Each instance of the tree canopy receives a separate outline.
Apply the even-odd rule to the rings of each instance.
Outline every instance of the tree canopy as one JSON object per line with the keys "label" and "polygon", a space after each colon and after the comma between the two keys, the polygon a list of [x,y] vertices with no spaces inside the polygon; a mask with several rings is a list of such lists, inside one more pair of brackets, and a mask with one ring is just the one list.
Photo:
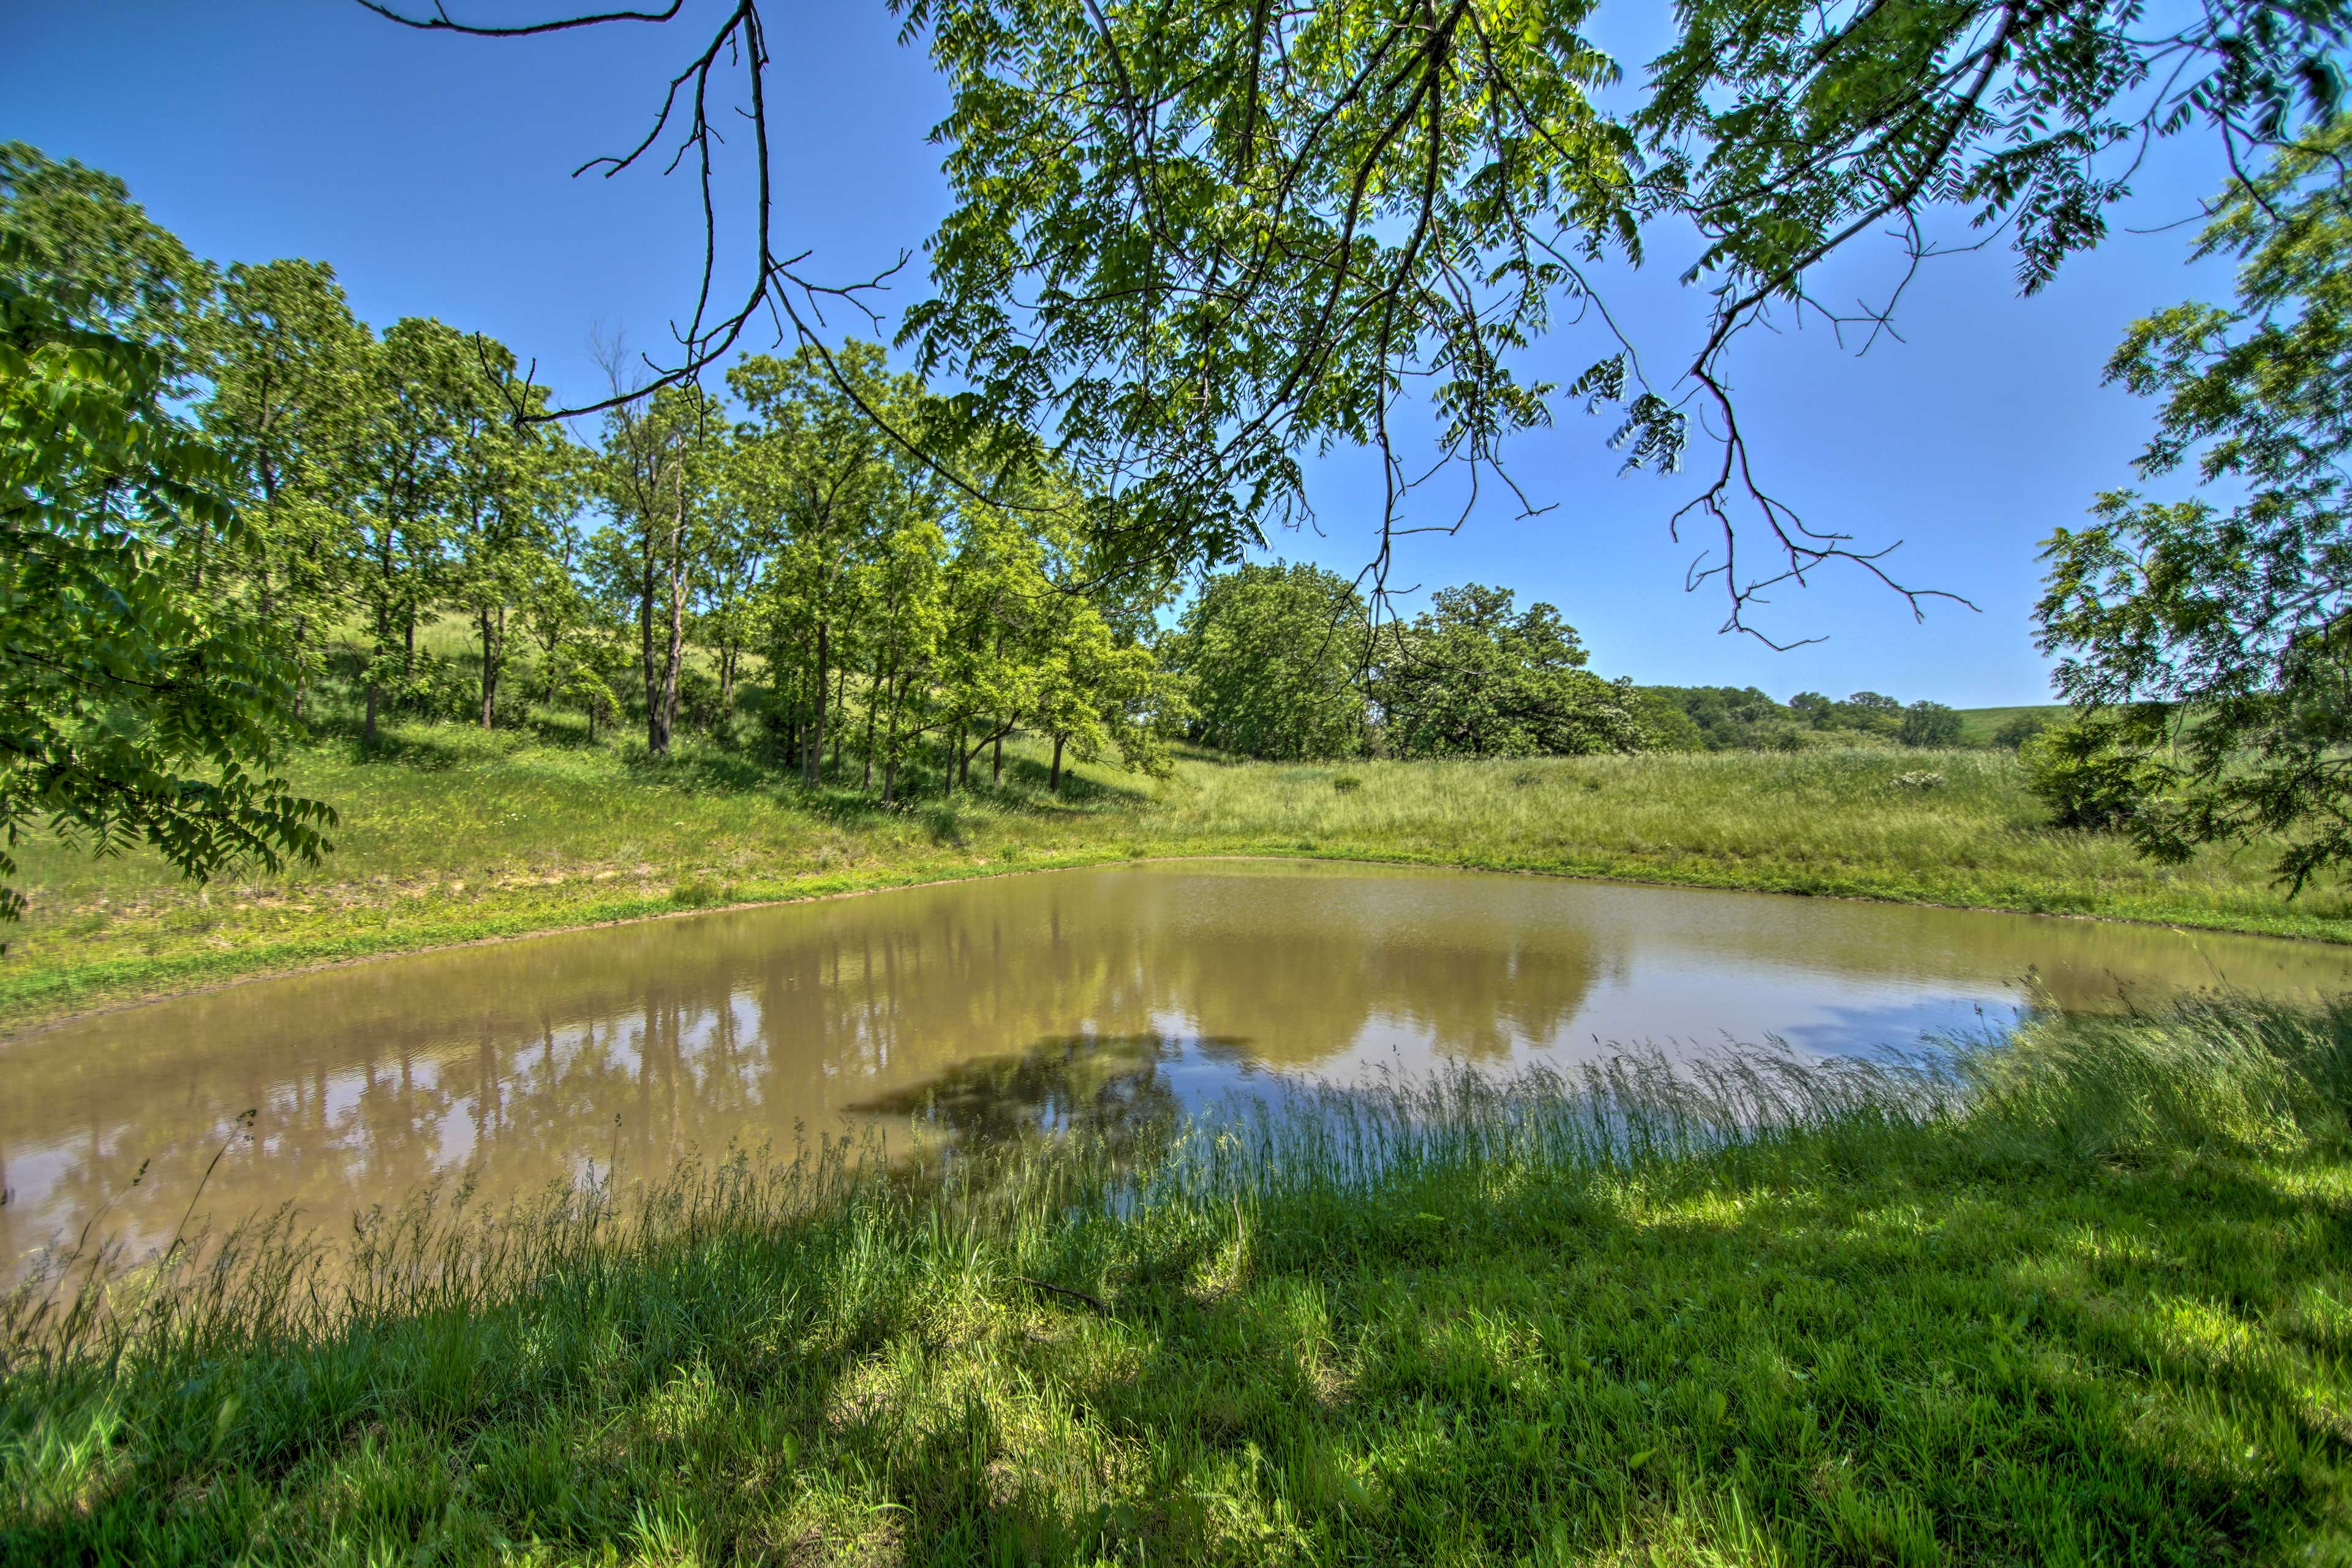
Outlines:
{"label": "tree canopy", "polygon": [[[976,489],[1044,445],[1097,477],[1090,505],[1104,545],[1174,568],[1229,562],[1309,507],[1299,454],[1342,443],[1377,451],[1389,482],[1371,584],[1377,595],[1416,486],[1451,465],[1496,475],[1508,438],[1568,402],[1609,408],[1628,468],[1676,468],[1700,412],[1717,452],[1685,516],[1716,530],[1717,551],[1696,577],[1722,586],[1740,628],[1759,589],[1839,560],[1887,578],[1883,552],[1807,526],[1760,479],[1731,394],[1727,358],[1742,333],[1777,310],[1812,311],[1874,334],[1895,303],[1826,308],[1809,282],[1829,257],[1886,234],[1912,265],[1939,250],[1945,216],[2011,244],[2027,292],[2105,235],[2106,216],[2153,143],[2194,130],[2218,137],[2233,164],[2334,111],[2351,6],[2343,0],[2212,0],[2163,26],[2139,0],[1893,0],[1812,6],[1777,0],[1686,0],[1626,111],[1598,107],[1620,71],[1585,36],[1594,0],[1330,0],[1283,8],[1235,0],[1177,8],[1134,0],[888,0],[952,95],[933,138],[944,146],[954,205],[928,245],[932,291],[902,322],[919,374],[964,389],[926,430],[931,459]],[[768,23],[760,0],[740,0],[688,41],[648,134],[595,166],[616,174],[669,147],[701,176],[709,268],[667,379],[691,381],[769,311],[808,345],[827,300],[866,301],[883,279],[820,285],[776,231],[771,202],[781,174],[765,119]],[[1661,226],[1703,241],[1686,280],[1711,289],[1713,327],[1693,359],[1649,367],[1593,289],[1596,262],[1642,259]],[[668,24],[680,10],[560,12],[526,22],[469,23],[446,7],[364,0],[388,18],[426,30],[519,38],[597,25]],[[709,175],[727,110],[751,120],[753,222],[723,223]],[[1527,377],[1528,344],[1565,321],[1594,334],[1595,358],[1564,387]],[[1409,395],[1435,412],[1436,467],[1404,451],[1396,416]]]}
{"label": "tree canopy", "polygon": [[1247,563],[1211,577],[1185,611],[1166,651],[1171,666],[1189,680],[1195,714],[1189,733],[1201,743],[1241,756],[1281,761],[1307,761],[1360,754],[1366,743],[1369,708],[1360,676],[1370,635],[1369,611],[1361,596],[1348,580],[1309,563]]}
{"label": "tree canopy", "polygon": [[[760,730],[812,786],[842,782],[848,746],[862,786],[895,801],[911,766],[958,788],[980,754],[1001,778],[1005,739],[1026,731],[1052,746],[1045,783],[1061,788],[1066,754],[1159,770],[1182,701],[1149,644],[1173,578],[1118,565],[1084,527],[1093,480],[1048,454],[993,500],[953,486],[898,437],[940,417],[940,402],[870,342],[741,360],[727,391],[681,384],[613,403],[593,447],[572,439],[504,344],[429,316],[405,317],[377,332],[354,316],[331,268],[320,262],[204,263],[142,214],[119,180],[14,143],[0,147],[0,829],[9,846],[43,830],[102,852],[143,840],[192,878],[323,853],[332,812],[293,793],[277,768],[285,745],[315,725],[350,721],[360,746],[377,746],[386,718],[461,719],[495,730],[566,707],[597,728],[634,716],[649,758],[665,759],[682,723],[736,746],[740,676],[755,663]],[[11,856],[0,855],[0,917],[24,909]]]}
{"label": "tree canopy", "polygon": [[2270,834],[2285,837],[2279,875],[2292,889],[2352,860],[2352,508],[2346,470],[2352,442],[2352,191],[2344,163],[2352,121],[2338,121],[2225,197],[2200,241],[2202,252],[2240,258],[2231,304],[2181,303],[2135,323],[2110,363],[2109,378],[2158,402],[2156,433],[2137,464],[2143,479],[2189,468],[2201,493],[2164,500],[2123,489],[2098,497],[2090,527],[2058,530],[2047,543],[2048,587],[2037,611],[2043,648],[2059,655],[2059,688],[2087,713],[2065,745],[2082,762],[2130,776],[2147,801],[2128,824],[2149,854],[2179,860],[2200,844]]}
{"label": "tree canopy", "polygon": [[1517,610],[1512,590],[1472,584],[1433,593],[1430,607],[1410,621],[1386,626],[1371,686],[1388,750],[1401,757],[1503,757],[1634,751],[1645,739],[1639,701],[1630,680],[1606,681],[1585,668],[1590,655],[1553,606],[1539,603]]}
{"label": "tree canopy", "polygon": [[[18,918],[25,906],[12,849],[37,826],[100,854],[144,841],[196,880],[243,862],[318,858],[333,812],[295,794],[273,769],[290,716],[294,687],[285,647],[268,621],[202,590],[205,566],[248,542],[236,506],[236,465],[168,408],[174,356],[113,329],[138,327],[148,295],[101,292],[112,279],[37,226],[15,226],[0,207],[0,921]],[[11,180],[26,164],[11,147]]]}

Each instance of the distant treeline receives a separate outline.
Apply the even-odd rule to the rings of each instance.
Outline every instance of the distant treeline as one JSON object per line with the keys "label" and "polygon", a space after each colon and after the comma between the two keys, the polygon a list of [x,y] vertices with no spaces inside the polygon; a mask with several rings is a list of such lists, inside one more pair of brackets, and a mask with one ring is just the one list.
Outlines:
{"label": "distant treeline", "polygon": [[[1475,584],[1439,590],[1417,616],[1379,617],[1349,580],[1310,564],[1245,564],[1210,577],[1158,651],[1166,668],[1184,679],[1192,706],[1188,738],[1230,753],[1269,760],[1307,761],[1355,757],[1493,757],[1667,750],[1790,750],[1843,744],[1950,747],[1963,743],[1961,714],[1948,706],[1863,691],[1843,700],[1805,692],[1784,705],[1758,689],[1642,687],[1591,672],[1580,637],[1548,603],[1519,606],[1511,590]],[[2032,714],[1996,739],[2013,747],[2041,724]]]}
{"label": "distant treeline", "polygon": [[[1654,686],[1638,689],[1645,721],[1658,748],[1675,750],[1797,750],[1826,744],[1888,742],[1926,749],[1963,745],[1963,718],[1956,709],[1929,700],[1905,701],[1866,689],[1839,700],[1817,692],[1801,692],[1784,704],[1757,688]],[[2011,721],[1993,735],[1993,743],[2012,749],[2046,725],[2043,716],[2029,712]]]}

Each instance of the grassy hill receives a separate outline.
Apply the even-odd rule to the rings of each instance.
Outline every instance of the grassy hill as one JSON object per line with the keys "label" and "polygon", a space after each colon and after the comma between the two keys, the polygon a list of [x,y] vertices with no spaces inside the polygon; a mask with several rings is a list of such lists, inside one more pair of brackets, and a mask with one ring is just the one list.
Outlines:
{"label": "grassy hill", "polygon": [[2064,704],[2036,704],[2008,707],[1962,709],[1962,743],[1973,746],[1992,744],[1995,732],[2011,720],[2024,714],[2042,714],[2054,723],[2070,710]]}

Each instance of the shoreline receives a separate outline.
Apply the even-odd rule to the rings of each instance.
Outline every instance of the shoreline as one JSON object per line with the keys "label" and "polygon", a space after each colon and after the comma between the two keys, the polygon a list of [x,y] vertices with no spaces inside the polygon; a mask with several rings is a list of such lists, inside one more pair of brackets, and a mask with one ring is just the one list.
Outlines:
{"label": "shoreline", "polygon": [[[951,870],[928,866],[901,876],[850,877],[850,886],[815,886],[773,897],[683,906],[666,897],[617,901],[614,912],[535,922],[529,915],[471,923],[502,928],[417,942],[354,940],[358,950],[270,961],[266,944],[212,954],[132,962],[122,973],[94,983],[100,994],[87,1005],[43,1009],[36,1003],[26,1021],[0,1023],[0,1047],[15,1045],[75,1023],[252,984],[421,955],[662,921],[815,903],[996,878],[1131,865],[1216,861],[1315,862],[1540,878],[1623,886],[1900,905],[1959,912],[2104,922],[2330,946],[2352,946],[2352,935],[2264,931],[2230,921],[2032,909],[1880,893],[1767,885],[1765,881],[1649,876],[1381,853],[1255,847],[1188,853],[1136,854],[1125,850],[1077,851],[1020,861],[982,863]],[[204,971],[218,963],[229,973],[181,986],[168,984],[173,971]],[[262,955],[249,966],[236,963],[242,952]],[[142,970],[159,983],[152,990],[142,988]],[[469,922],[452,921],[451,931],[467,931]]]}

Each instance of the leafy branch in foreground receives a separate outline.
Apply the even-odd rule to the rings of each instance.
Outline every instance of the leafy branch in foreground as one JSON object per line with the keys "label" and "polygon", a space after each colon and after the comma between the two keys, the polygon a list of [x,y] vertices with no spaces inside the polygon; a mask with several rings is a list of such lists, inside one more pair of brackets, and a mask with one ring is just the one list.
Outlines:
{"label": "leafy branch in foreground", "polygon": [[[295,795],[269,766],[295,698],[290,665],[268,628],[203,594],[184,574],[189,562],[239,548],[244,530],[227,498],[239,481],[232,463],[162,406],[172,361],[163,353],[75,319],[88,298],[57,282],[28,239],[0,231],[0,879],[16,874],[11,849],[37,825],[101,855],[142,839],[199,882],[238,863],[318,859],[335,816],[327,805]],[[22,890],[0,883],[0,920],[15,920],[26,907]]]}
{"label": "leafy branch in foreground", "polygon": [[[1691,572],[1728,594],[1727,628],[1744,630],[1761,593],[1835,562],[1861,567],[1920,606],[1936,594],[1896,582],[1881,550],[1811,528],[1759,480],[1727,368],[1731,344],[1779,305],[1878,335],[1900,296],[1840,311],[1810,291],[1812,270],[1861,238],[1891,229],[1909,273],[1938,249],[1930,226],[1946,208],[2013,241],[2028,291],[2105,235],[2105,216],[2152,141],[2200,126],[2217,132],[2232,165],[2334,109],[2350,8],[2341,0],[2211,0],[2173,31],[2149,30],[2141,0],[1853,0],[1823,7],[1756,0],[1683,0],[1675,43],[1652,67],[1643,106],[1621,120],[1591,102],[1617,70],[1582,35],[1593,0],[1220,0],[1178,8],[1131,0],[891,0],[954,90],[940,127],[957,205],[930,243],[935,297],[908,312],[901,332],[927,376],[964,382],[963,421],[933,420],[926,435],[980,472],[1021,461],[1031,433],[1106,482],[1097,508],[1100,533],[1128,556],[1190,566],[1223,561],[1309,512],[1300,454],[1350,445],[1380,453],[1386,490],[1378,550],[1365,574],[1379,599],[1413,490],[1444,470],[1507,485],[1506,438],[1546,421],[1559,396],[1617,406],[1627,468],[1677,468],[1696,409],[1721,449],[1708,484],[1675,519],[1711,524],[1720,542]],[[673,129],[705,192],[705,279],[670,382],[698,373],[763,309],[807,345],[822,295],[774,253],[762,73],[770,58],[757,0],[738,0],[670,88],[650,132],[631,153],[585,167],[630,168]],[[1706,244],[1687,279],[1715,283],[1713,322],[1700,351],[1671,383],[1649,381],[1586,275],[1608,256],[1640,260],[1647,224],[1689,221]],[[720,226],[709,195],[713,70],[740,67],[758,168],[752,280],[739,311],[713,313]],[[1517,359],[1559,315],[1600,324],[1607,353],[1564,389],[1520,378]],[[581,13],[494,27],[370,3],[410,26],[502,37],[676,17],[679,9]],[[1435,413],[1435,449],[1422,462],[1402,450],[1397,417],[1410,393]],[[1737,548],[1746,527],[1762,531],[1770,564],[1751,572]]]}
{"label": "leafy branch in foreground", "polygon": [[2179,861],[2198,844],[2276,834],[2290,839],[2277,865],[2281,879],[2298,892],[2314,875],[2352,864],[2352,497],[2347,487],[2352,437],[2352,187],[2344,161],[2352,121],[2340,121],[2284,154],[2221,205],[2200,251],[2242,258],[2233,305],[2180,304],[2136,323],[2110,363],[2109,379],[2163,401],[2156,434],[2136,466],[2148,478],[2193,463],[2200,484],[2239,496],[2227,506],[2201,498],[2162,502],[2123,489],[2099,496],[2093,527],[2056,531],[2047,544],[2049,587],[2037,610],[2043,649],[2063,655],[2056,679],[2126,765],[2167,769],[2174,788],[2163,808],[2137,812],[2130,827],[2150,855]]}
{"label": "leafy branch in foreground", "polygon": [[[1849,536],[1816,531],[1759,482],[1727,374],[1730,345],[1779,306],[1819,318],[1865,350],[1890,330],[1903,292],[1926,259],[2009,237],[2022,292],[2037,292],[2072,255],[2095,247],[2151,142],[2200,126],[2216,134],[2233,171],[2252,151],[2292,141],[2301,114],[2323,121],[2342,96],[2334,51],[2344,44],[2352,11],[2337,0],[2212,0],[2170,32],[2150,31],[2142,0],[1867,0],[1830,6],[1776,5],[1760,0],[1682,0],[1678,40],[1654,64],[1650,98],[1633,118],[1657,161],[1643,179],[1653,210],[1686,216],[1707,245],[1685,280],[1715,280],[1711,327],[1680,384],[1714,426],[1721,455],[1706,488],[1675,517],[1710,524],[1720,545],[1692,568],[1693,584],[1717,579],[1732,599],[1727,629],[1746,629],[1745,610],[1764,591],[1835,560],[1864,567],[1921,609],[1924,595],[1895,582],[1881,564],[1893,547],[1857,550]],[[1842,308],[1818,297],[1808,279],[1822,262],[1877,230],[1893,239],[1904,266],[1882,300]],[[1775,565],[1743,577],[1737,547],[1741,517],[1765,533]],[[1945,209],[1965,213],[1980,237],[1958,247],[1937,240],[1934,220]]]}

